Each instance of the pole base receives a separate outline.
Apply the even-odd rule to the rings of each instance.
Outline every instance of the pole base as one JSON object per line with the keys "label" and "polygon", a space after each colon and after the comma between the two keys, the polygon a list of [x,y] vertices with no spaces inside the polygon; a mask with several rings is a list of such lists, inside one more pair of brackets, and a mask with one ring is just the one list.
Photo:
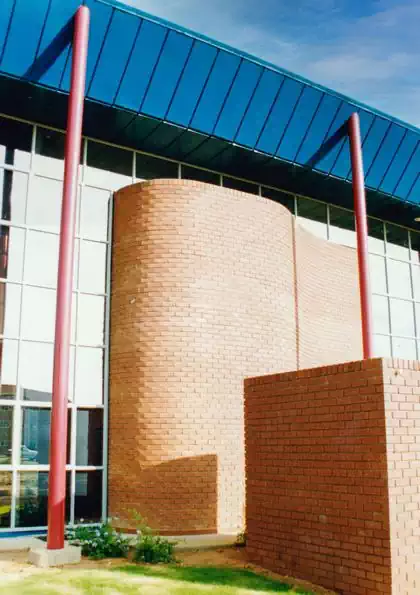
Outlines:
{"label": "pole base", "polygon": [[45,542],[39,541],[39,545],[30,549],[28,555],[28,561],[38,567],[45,568],[70,564],[76,564],[81,562],[81,547],[72,545],[65,543],[64,548],[55,550],[48,550]]}

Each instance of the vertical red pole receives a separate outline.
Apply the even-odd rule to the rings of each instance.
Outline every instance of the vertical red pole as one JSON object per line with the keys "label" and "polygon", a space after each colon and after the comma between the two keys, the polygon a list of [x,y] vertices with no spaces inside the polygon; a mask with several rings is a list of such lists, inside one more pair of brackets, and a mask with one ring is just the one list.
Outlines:
{"label": "vertical red pole", "polygon": [[357,246],[362,326],[363,352],[364,360],[373,357],[373,326],[371,296],[369,268],[368,243],[368,231],[367,222],[365,189],[363,165],[359,115],[357,113],[353,113],[348,122],[350,143],[354,205],[356,220]]}
{"label": "vertical red pole", "polygon": [[50,466],[48,504],[48,530],[47,547],[52,550],[64,548],[67,431],[67,415],[71,326],[71,314],[73,273],[74,239],[75,234],[78,174],[80,159],[82,127],[89,28],[89,9],[85,6],[80,6],[75,15],[73,41],[71,82],[69,99],[65,153],[65,162],[61,219],[55,330],[52,407],[50,443]]}

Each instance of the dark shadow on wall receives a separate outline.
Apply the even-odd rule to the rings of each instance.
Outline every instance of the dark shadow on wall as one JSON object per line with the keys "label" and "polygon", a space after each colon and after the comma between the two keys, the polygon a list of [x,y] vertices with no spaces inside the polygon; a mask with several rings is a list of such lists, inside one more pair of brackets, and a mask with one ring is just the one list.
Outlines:
{"label": "dark shadow on wall", "polygon": [[217,533],[218,499],[217,473],[218,469],[217,454],[192,457],[181,458],[142,469],[140,464],[131,466],[130,475],[110,469],[109,486],[109,499],[110,515],[119,517],[120,522],[115,523],[123,527],[135,528],[128,510],[133,509],[147,520],[149,526],[160,533],[169,535]]}

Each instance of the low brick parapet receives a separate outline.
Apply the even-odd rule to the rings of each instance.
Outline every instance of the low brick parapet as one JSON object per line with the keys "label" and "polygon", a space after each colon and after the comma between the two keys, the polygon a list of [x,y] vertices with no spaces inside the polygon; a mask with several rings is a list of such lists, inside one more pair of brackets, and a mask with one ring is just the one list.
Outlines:
{"label": "low brick parapet", "polygon": [[416,565],[420,550],[419,524],[420,516],[420,376],[419,362],[373,359],[249,379],[245,380],[247,547],[252,560],[279,572],[305,578],[346,595],[374,595],[379,593],[413,595],[420,592],[419,574]]}

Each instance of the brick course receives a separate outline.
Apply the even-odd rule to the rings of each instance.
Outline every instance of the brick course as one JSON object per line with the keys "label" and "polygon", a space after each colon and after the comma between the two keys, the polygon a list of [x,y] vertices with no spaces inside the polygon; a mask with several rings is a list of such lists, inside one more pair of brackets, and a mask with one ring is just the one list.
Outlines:
{"label": "brick course", "polygon": [[419,362],[374,359],[245,380],[245,410],[248,550],[252,560],[284,574],[292,574],[323,585],[345,595],[375,595],[381,593],[396,595],[414,595],[420,592],[418,565],[420,549],[419,525],[420,515],[420,428],[420,381]]}
{"label": "brick course", "polygon": [[[240,530],[243,525],[244,506],[243,377],[297,368],[300,359],[312,365],[360,356],[359,310],[355,279],[356,263],[354,250],[322,242],[296,226],[292,215],[282,206],[267,199],[224,188],[187,180],[155,180],[126,188],[116,194],[113,247],[111,319],[109,478],[109,513],[124,516],[126,508],[135,508],[164,533],[184,533]],[[321,300],[325,310],[318,306],[313,320],[310,313]],[[295,275],[301,265],[306,273]],[[318,343],[323,351],[312,347]]]}

